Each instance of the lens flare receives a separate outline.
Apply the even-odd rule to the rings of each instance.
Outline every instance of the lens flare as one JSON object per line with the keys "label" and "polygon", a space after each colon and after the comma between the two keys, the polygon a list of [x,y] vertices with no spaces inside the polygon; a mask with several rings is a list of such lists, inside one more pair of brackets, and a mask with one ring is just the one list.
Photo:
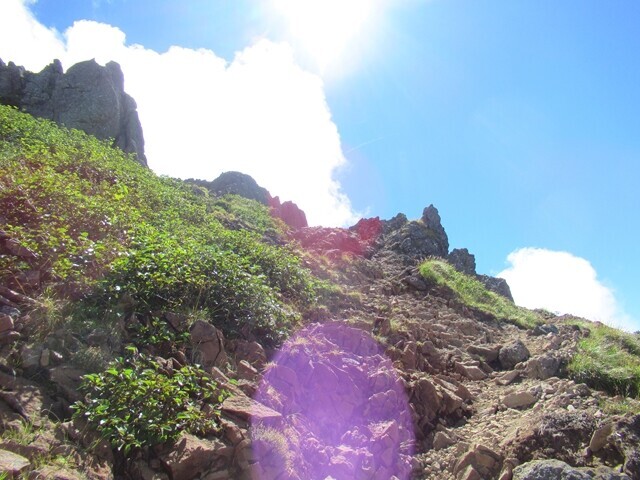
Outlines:
{"label": "lens flare", "polygon": [[398,376],[390,360],[384,356],[376,342],[364,331],[337,322],[306,327],[287,341],[266,369],[254,399],[280,413],[282,417],[254,420],[261,416],[255,415],[251,428],[254,463],[253,477],[260,480],[305,478],[314,479],[388,479],[394,476],[401,480],[409,479],[411,471],[411,458],[415,443],[411,413],[402,380]]}

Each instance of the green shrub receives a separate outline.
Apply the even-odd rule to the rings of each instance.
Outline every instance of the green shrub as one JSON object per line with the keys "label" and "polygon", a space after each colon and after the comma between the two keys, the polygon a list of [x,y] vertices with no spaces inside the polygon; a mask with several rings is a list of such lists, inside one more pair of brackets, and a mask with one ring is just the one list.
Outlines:
{"label": "green shrub", "polygon": [[[100,321],[114,320],[123,313],[139,312],[146,315],[165,308],[188,313],[204,309],[212,321],[228,335],[253,334],[272,344],[280,341],[298,320],[300,311],[316,300],[313,277],[293,252],[272,242],[278,234],[278,222],[270,218],[268,208],[256,202],[231,195],[219,199],[197,193],[193,186],[179,180],[159,177],[118,150],[82,132],[61,128],[49,121],[34,118],[13,108],[0,106],[0,210],[7,219],[3,228],[10,236],[37,254],[38,260],[25,261],[10,255],[0,256],[0,282],[12,283],[34,267],[44,272],[43,285],[62,286],[55,290],[74,297],[84,294],[85,300],[80,310],[99,312]],[[226,228],[227,221],[250,229],[243,232]],[[266,232],[272,236],[269,244],[262,237]]]}
{"label": "green shrub", "polygon": [[81,389],[86,394],[85,401],[74,404],[76,416],[84,418],[116,448],[126,454],[134,447],[150,446],[174,439],[183,431],[195,433],[205,433],[218,427],[218,410],[214,409],[213,414],[203,412],[202,407],[206,404],[218,405],[224,399],[224,394],[218,390],[216,384],[198,367],[186,366],[169,373],[155,361],[129,347],[127,358],[117,358],[103,373],[84,375]]}
{"label": "green shrub", "polygon": [[574,320],[569,323],[588,329],[589,336],[578,341],[578,350],[568,365],[568,374],[577,381],[586,383],[593,388],[600,389],[615,395],[619,394],[632,397],[640,398],[640,341],[637,336],[602,324],[585,321]]}
{"label": "green shrub", "polygon": [[503,320],[525,328],[532,328],[541,322],[538,315],[531,311],[517,306],[512,302],[500,295],[487,289],[481,282],[474,278],[458,271],[444,259],[436,258],[429,258],[419,266],[419,270],[424,279],[430,284],[443,286],[449,289],[461,302],[470,307],[490,315],[499,320]]}

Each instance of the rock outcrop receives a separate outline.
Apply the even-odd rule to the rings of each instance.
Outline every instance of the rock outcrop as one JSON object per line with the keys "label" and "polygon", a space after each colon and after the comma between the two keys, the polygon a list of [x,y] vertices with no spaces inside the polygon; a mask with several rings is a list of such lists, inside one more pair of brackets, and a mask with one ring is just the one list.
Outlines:
{"label": "rock outcrop", "polygon": [[447,257],[448,262],[457,270],[468,275],[476,275],[476,269],[475,256],[469,252],[467,248],[456,248],[451,251]]}
{"label": "rock outcrop", "polygon": [[221,174],[212,181],[188,179],[187,182],[195,184],[205,188],[211,193],[216,196],[222,196],[228,194],[233,194],[257,201],[268,207],[270,195],[268,191],[262,187],[249,175],[235,171],[228,171]]}
{"label": "rock outcrop", "polygon": [[[440,222],[440,217],[438,211],[432,204],[424,209],[422,218],[417,221],[404,221],[406,217],[396,217],[386,225],[387,232],[383,241],[383,249],[391,251],[400,256],[406,265],[415,264],[417,260],[429,256],[436,256],[445,258],[448,254],[449,243],[447,235]],[[392,231],[395,226],[399,227]]]}
{"label": "rock outcrop", "polygon": [[302,228],[308,227],[306,215],[293,201],[286,201],[281,204],[279,197],[276,196],[269,199],[269,204],[271,209],[271,213],[273,217],[279,218],[287,225],[295,230],[298,230]]}
{"label": "rock outcrop", "polygon": [[92,60],[81,62],[69,68],[65,74],[59,60],[56,60],[39,73],[29,72],[11,62],[7,65],[0,59],[0,103],[15,106],[26,112],[38,117],[49,119],[67,127],[81,130],[100,139],[113,139],[114,145],[126,152],[135,154],[139,163],[147,165],[144,149],[143,131],[138,117],[137,106],[133,98],[124,92],[124,76],[118,63],[110,62],[103,67]]}
{"label": "rock outcrop", "polygon": [[498,294],[503,296],[512,301],[513,301],[513,297],[509,286],[506,280],[502,278],[485,275],[477,275],[478,280],[483,283],[486,288]]}

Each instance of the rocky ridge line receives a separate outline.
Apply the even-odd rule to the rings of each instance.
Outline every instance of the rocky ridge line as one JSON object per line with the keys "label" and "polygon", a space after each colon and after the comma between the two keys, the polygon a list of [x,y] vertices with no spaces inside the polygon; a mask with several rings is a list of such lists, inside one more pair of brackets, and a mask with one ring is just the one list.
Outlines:
{"label": "rocky ridge line", "polygon": [[139,163],[146,166],[147,160],[144,151],[144,140],[142,128],[138,115],[136,101],[124,91],[124,77],[119,64],[110,61],[103,67],[92,60],[77,63],[64,72],[60,60],[55,60],[39,73],[30,72],[12,62],[7,65],[0,58],[0,103],[16,107],[35,116],[51,120],[68,128],[76,128],[103,140],[113,139],[114,145],[127,153],[134,153]]}

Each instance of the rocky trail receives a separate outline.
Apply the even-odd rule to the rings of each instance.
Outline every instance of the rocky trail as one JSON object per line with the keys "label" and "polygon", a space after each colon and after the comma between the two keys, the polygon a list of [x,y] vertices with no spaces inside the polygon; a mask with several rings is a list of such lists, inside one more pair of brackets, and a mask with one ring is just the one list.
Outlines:
{"label": "rocky trail", "polygon": [[[640,416],[608,414],[603,406],[606,395],[567,378],[564,369],[584,331],[565,322],[563,318],[549,315],[545,324],[528,331],[466,307],[447,290],[427,284],[411,261],[391,249],[359,244],[359,253],[345,263],[335,244],[355,245],[349,233],[311,232],[322,244],[323,255],[334,256],[334,279],[346,293],[340,301],[315,312],[304,327],[290,337],[278,351],[265,350],[258,339],[228,340],[212,324],[165,312],[161,320],[173,330],[188,337],[188,349],[168,354],[150,350],[165,371],[175,369],[190,359],[202,365],[229,395],[221,404],[221,432],[200,436],[184,434],[174,443],[143,448],[127,461],[71,414],[70,405],[81,398],[78,387],[82,369],[63,360],[80,341],[98,345],[109,341],[103,334],[80,339],[59,330],[38,346],[24,344],[16,351],[5,345],[4,354],[20,356],[21,371],[3,365],[0,372],[0,418],[4,431],[21,431],[22,437],[6,435],[0,445],[0,468],[11,478],[73,480],[77,479],[212,480],[231,478],[263,480],[306,479],[453,479],[457,480],[610,479],[640,478]],[[29,331],[29,315],[10,314],[6,332]],[[37,467],[42,458],[66,458],[65,465]]]}

